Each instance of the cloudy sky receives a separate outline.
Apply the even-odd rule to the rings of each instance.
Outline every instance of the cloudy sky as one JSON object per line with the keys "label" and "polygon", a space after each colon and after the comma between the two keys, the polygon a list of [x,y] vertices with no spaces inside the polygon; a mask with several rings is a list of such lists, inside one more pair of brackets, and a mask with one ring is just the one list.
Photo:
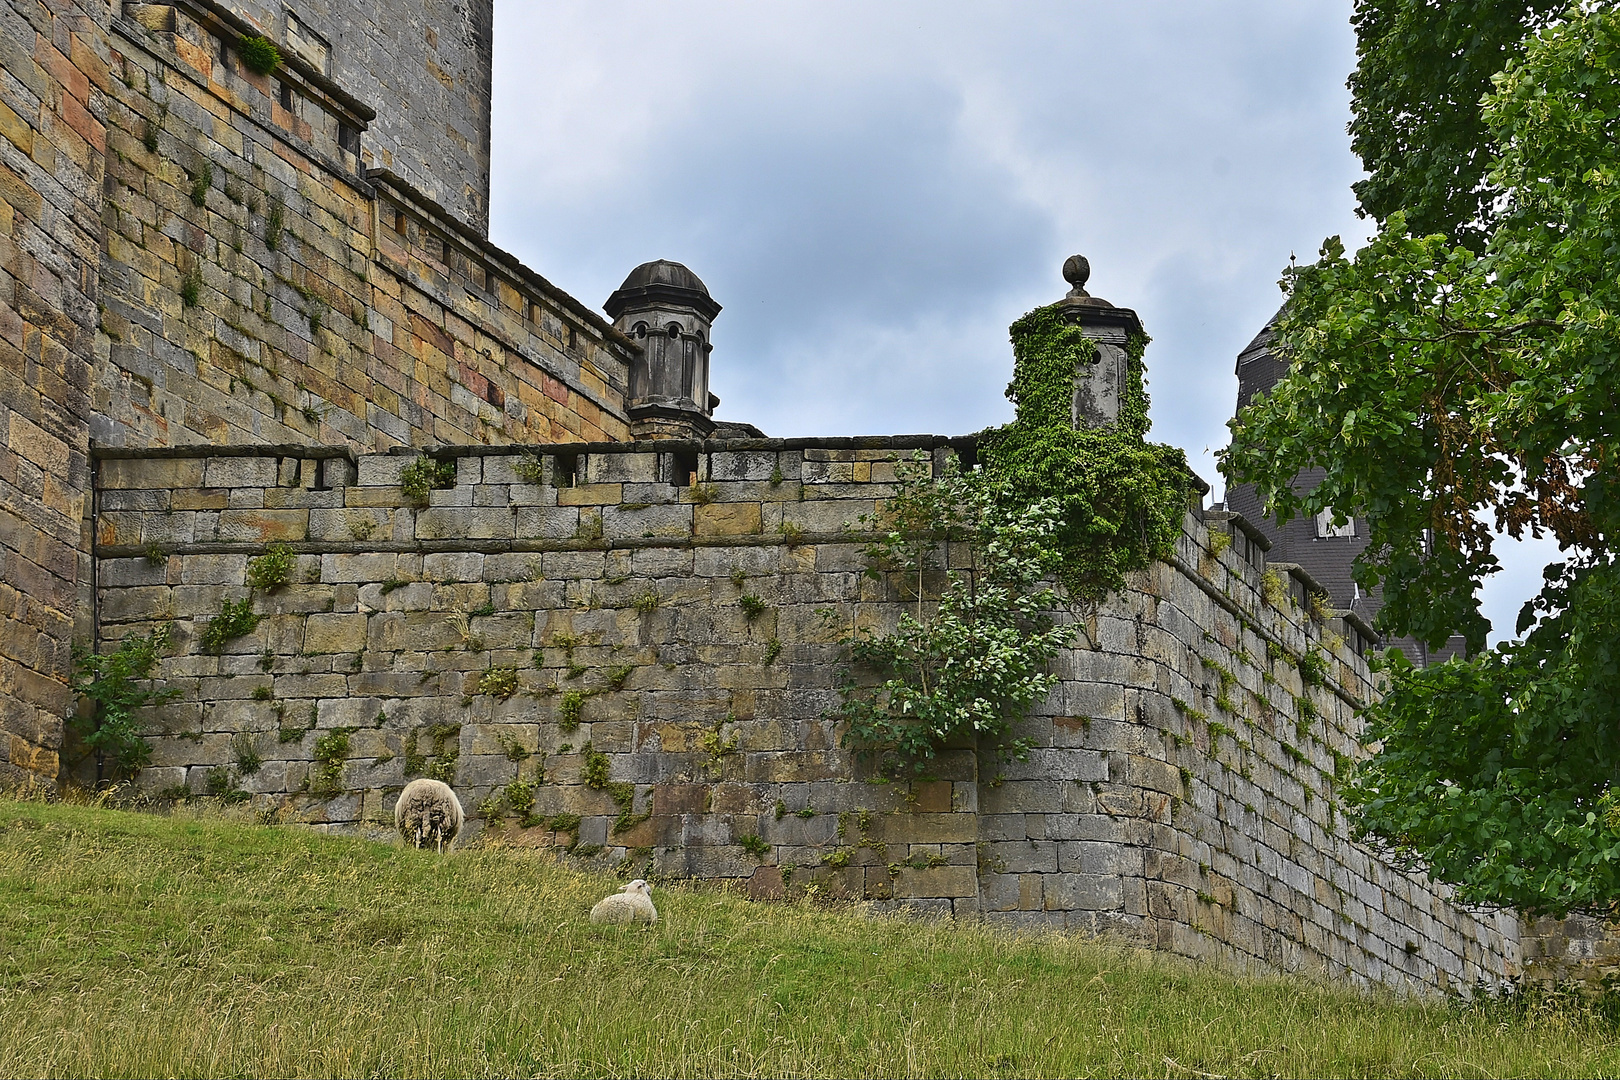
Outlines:
{"label": "cloudy sky", "polygon": [[715,324],[712,381],[723,418],[753,422],[773,436],[974,431],[1010,419],[1008,323],[1064,293],[1060,262],[1077,251],[1092,260],[1091,293],[1137,310],[1154,341],[1147,354],[1155,438],[1185,448],[1196,470],[1220,489],[1211,451],[1223,445],[1236,391],[1233,359],[1281,302],[1276,280],[1293,253],[1309,260],[1331,233],[1358,247],[1368,233],[1349,191],[1361,168],[1349,149],[1347,76],[1356,62],[1347,0],[1208,2],[806,2],[746,3],[496,0],[492,239],[585,302],[598,306],[636,264],[661,257],[686,263],[725,308]]}

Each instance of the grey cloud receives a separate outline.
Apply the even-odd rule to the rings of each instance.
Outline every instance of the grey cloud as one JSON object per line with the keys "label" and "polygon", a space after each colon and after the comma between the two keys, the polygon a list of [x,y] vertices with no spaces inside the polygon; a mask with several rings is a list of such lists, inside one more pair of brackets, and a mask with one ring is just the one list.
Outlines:
{"label": "grey cloud", "polygon": [[[973,430],[1007,418],[1008,322],[1063,293],[1057,263],[1077,249],[1093,258],[1095,291],[1140,312],[1156,340],[1149,356],[1157,437],[1187,447],[1201,472],[1215,480],[1205,447],[1221,446],[1235,390],[1231,359],[1276,305],[1275,279],[1290,250],[1312,250],[1326,233],[1352,230],[1345,77],[1354,59],[1347,4],[714,5],[506,5],[497,8],[495,237],[589,303],[598,304],[636,262],[663,256],[688,263],[726,307],[716,326],[715,381],[726,414],[782,434]],[[539,34],[557,65],[533,64],[526,41]]]}

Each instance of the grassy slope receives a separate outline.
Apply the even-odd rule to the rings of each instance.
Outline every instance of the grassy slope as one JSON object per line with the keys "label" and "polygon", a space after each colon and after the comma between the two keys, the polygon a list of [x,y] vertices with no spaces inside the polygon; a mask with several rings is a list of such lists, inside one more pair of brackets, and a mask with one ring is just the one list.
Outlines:
{"label": "grassy slope", "polygon": [[300,830],[0,800],[0,1076],[45,1074],[141,1075],[1172,1075],[1615,1075],[1620,1069],[1620,1033],[1571,1005],[1525,1011],[1374,1000],[1300,980],[1237,978],[1206,968],[1060,936],[1030,938],[797,905],[756,905],[708,890],[658,889],[661,920],[655,930],[589,927],[585,912],[617,882],[560,868],[542,855],[493,850],[461,852],[448,859]]}

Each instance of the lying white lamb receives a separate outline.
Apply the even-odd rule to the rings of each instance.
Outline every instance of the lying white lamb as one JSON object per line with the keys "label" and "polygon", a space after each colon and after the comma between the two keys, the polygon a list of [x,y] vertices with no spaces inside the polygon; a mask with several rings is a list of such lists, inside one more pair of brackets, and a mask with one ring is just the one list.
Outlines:
{"label": "lying white lamb", "polygon": [[605,924],[656,923],[658,916],[650,896],[652,887],[644,880],[638,879],[623,886],[621,891],[605,898],[595,905],[590,912],[590,922],[594,924]]}
{"label": "lying white lamb", "polygon": [[460,801],[449,786],[438,780],[419,778],[406,785],[397,800],[395,815],[396,825],[405,843],[418,849],[433,844],[440,853],[451,847],[464,824],[464,813]]}

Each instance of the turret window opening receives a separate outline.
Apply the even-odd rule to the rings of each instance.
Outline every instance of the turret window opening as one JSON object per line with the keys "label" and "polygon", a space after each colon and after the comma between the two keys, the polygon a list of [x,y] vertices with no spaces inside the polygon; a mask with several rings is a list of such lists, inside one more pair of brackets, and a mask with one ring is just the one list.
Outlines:
{"label": "turret window opening", "polygon": [[677,323],[670,323],[667,328],[668,336],[673,339],[678,338],[681,332],[681,326]]}
{"label": "turret window opening", "polygon": [[639,339],[645,339],[648,332],[648,324],[644,322],[638,322],[632,327],[634,336]]}

